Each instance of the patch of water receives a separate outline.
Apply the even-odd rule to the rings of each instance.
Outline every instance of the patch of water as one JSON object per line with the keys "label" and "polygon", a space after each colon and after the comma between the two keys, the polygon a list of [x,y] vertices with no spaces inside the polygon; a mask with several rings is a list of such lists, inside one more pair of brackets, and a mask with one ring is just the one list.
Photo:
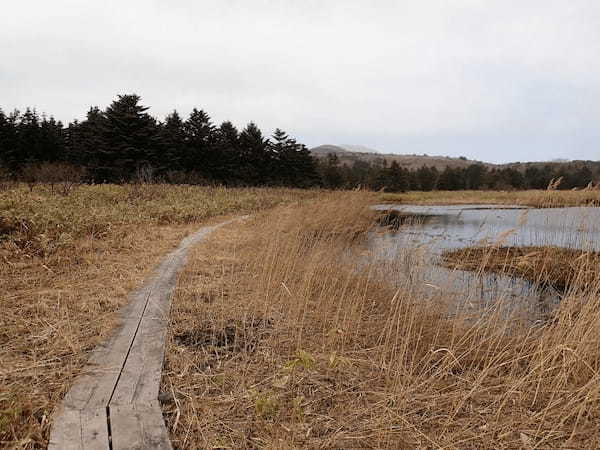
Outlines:
{"label": "patch of water", "polygon": [[477,245],[482,245],[501,242],[505,246],[553,246],[591,250],[600,250],[600,207],[590,207],[547,208],[543,209],[519,207],[499,207],[491,205],[468,205],[438,206],[406,205],[379,205],[376,209],[400,211],[405,214],[414,214],[428,217],[423,224],[417,223],[402,227],[402,234],[411,236],[413,242],[419,245],[426,244],[439,250],[455,249]]}
{"label": "patch of water", "polygon": [[423,298],[444,298],[452,308],[475,310],[484,309],[501,302],[521,311],[534,321],[543,317],[558,304],[561,295],[551,288],[538,286],[526,280],[497,274],[483,273],[447,269],[439,265],[442,252],[446,250],[494,244],[509,246],[553,246],[591,250],[600,250],[600,208],[584,207],[541,209],[474,204],[470,205],[436,206],[406,205],[379,205],[378,210],[396,210],[406,215],[416,215],[421,218],[413,223],[407,221],[396,231],[372,234],[369,244],[375,256],[387,268],[389,277],[399,285],[410,286]]}

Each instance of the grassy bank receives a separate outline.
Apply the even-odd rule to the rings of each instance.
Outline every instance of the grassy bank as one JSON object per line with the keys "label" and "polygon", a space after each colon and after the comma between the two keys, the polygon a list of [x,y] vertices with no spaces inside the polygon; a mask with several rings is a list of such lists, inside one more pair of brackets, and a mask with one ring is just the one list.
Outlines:
{"label": "grassy bank", "polygon": [[[600,323],[598,282],[564,298],[553,320],[533,329],[497,304],[477,318],[450,315],[441,292],[438,301],[421,299],[410,280],[395,289],[381,276],[375,259],[371,260],[361,241],[373,218],[367,208],[373,200],[370,195],[341,193],[302,208],[281,208],[218,232],[211,241],[197,248],[180,280],[173,304],[171,330],[161,396],[173,443],[178,448],[575,448],[597,448],[600,444],[597,432],[600,422],[600,352],[596,341]],[[363,262],[357,270],[356,259],[361,256]]]}
{"label": "grassy bank", "polygon": [[0,192],[0,361],[0,447],[45,448],[53,408],[63,396],[87,359],[89,352],[108,335],[115,324],[115,313],[125,302],[130,291],[140,284],[167,251],[175,247],[183,237],[200,226],[230,214],[247,213],[315,196],[316,192],[281,189],[233,189],[159,185],[113,185],[81,186],[66,196],[51,192],[51,187],[36,185],[31,193],[25,185]]}
{"label": "grassy bank", "polygon": [[569,288],[580,289],[597,284],[600,280],[600,255],[595,252],[548,246],[550,247],[474,247],[448,251],[443,254],[443,261],[446,266],[453,269],[500,273],[523,278],[541,286],[549,285],[561,292],[566,292]]}
{"label": "grassy bank", "polygon": [[600,206],[600,190],[586,191],[532,190],[524,191],[448,191],[414,192],[395,194],[380,194],[382,202],[413,204],[494,204],[517,205],[545,208],[550,207],[585,206]]}

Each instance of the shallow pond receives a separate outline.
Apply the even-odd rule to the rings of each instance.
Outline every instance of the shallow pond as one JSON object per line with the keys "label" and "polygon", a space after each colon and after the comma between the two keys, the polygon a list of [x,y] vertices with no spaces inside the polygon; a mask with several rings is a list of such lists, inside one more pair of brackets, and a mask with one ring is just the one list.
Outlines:
{"label": "shallow pond", "polygon": [[383,262],[389,276],[399,285],[417,292],[422,298],[443,299],[453,308],[478,310],[502,303],[509,306],[511,310],[519,309],[534,321],[542,317],[560,301],[559,293],[550,288],[542,289],[526,280],[500,275],[447,269],[439,265],[441,253],[445,250],[474,246],[497,244],[508,246],[554,246],[595,250],[600,250],[600,208],[588,207],[579,207],[544,209],[473,204],[469,205],[437,206],[405,205],[378,205],[377,210],[396,210],[414,220],[406,220],[397,231],[388,231],[371,235],[369,245],[375,257]]}

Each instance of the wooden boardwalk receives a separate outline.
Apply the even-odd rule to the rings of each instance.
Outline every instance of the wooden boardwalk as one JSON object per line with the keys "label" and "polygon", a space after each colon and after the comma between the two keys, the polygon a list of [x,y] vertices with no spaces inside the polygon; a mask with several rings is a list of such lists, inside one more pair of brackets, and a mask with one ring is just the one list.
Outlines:
{"label": "wooden boardwalk", "polygon": [[158,399],[164,355],[171,295],[176,283],[177,273],[186,261],[188,250],[217,228],[232,222],[232,220],[212,226],[204,227],[182,241],[179,247],[165,257],[151,278],[138,290],[132,294],[130,302],[122,311],[122,325],[108,341],[94,350],[83,375],[78,377],[55,414],[50,435],[49,450],[79,450],[172,449]]}

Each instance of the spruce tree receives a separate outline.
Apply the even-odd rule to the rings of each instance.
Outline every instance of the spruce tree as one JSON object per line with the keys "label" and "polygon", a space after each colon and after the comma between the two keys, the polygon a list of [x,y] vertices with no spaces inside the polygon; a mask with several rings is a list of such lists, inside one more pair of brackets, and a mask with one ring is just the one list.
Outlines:
{"label": "spruce tree", "polygon": [[187,151],[186,135],[184,127],[184,123],[177,111],[172,111],[174,112],[167,116],[164,123],[161,128],[161,139],[164,146],[164,150],[158,163],[158,167],[159,171],[177,170],[183,170],[185,166]]}
{"label": "spruce tree", "polygon": [[213,149],[214,153],[218,156],[219,164],[215,169],[214,176],[220,183],[229,184],[240,184],[244,175],[241,170],[241,157],[239,141],[239,133],[235,126],[230,121],[225,121],[215,131]]}
{"label": "spruce tree", "polygon": [[318,183],[318,175],[315,162],[312,156],[306,147],[287,135],[282,129],[276,129],[269,144],[272,157],[273,171],[273,181],[278,184],[291,187],[307,187],[312,186]]}
{"label": "spruce tree", "polygon": [[39,161],[48,162],[52,162],[65,161],[67,157],[65,149],[66,145],[65,138],[65,131],[61,122],[56,120],[51,116],[48,120],[45,116],[40,124],[40,147],[41,153]]}
{"label": "spruce tree", "polygon": [[102,181],[112,177],[112,168],[108,167],[104,167],[101,161],[104,154],[105,143],[103,139],[104,122],[105,118],[102,111],[97,107],[91,107],[87,113],[86,120],[79,122],[75,121],[69,124],[66,131],[67,151],[67,157],[70,162],[76,165],[80,165],[86,167],[91,180]]}
{"label": "spruce tree", "polygon": [[343,180],[339,166],[339,159],[336,153],[328,153],[326,160],[322,167],[322,173],[321,175],[323,182],[324,187],[331,189],[337,189],[342,187]]}
{"label": "spruce tree", "polygon": [[242,178],[246,184],[255,185],[268,184],[272,178],[270,173],[272,157],[267,140],[263,136],[259,128],[251,121],[244,130],[240,134],[239,139],[241,163],[243,173]]}
{"label": "spruce tree", "polygon": [[17,126],[17,138],[16,159],[19,165],[30,164],[36,163],[42,160],[42,148],[40,118],[35,109],[27,108],[25,112],[19,118]]}
{"label": "spruce tree", "polygon": [[200,172],[206,178],[210,178],[215,164],[215,161],[211,153],[211,149],[214,139],[214,127],[208,114],[202,110],[194,108],[189,117],[184,124],[184,130],[187,154],[184,161],[185,168],[188,170],[194,170]]}
{"label": "spruce tree", "polygon": [[13,114],[7,115],[0,109],[0,163],[13,171],[17,169],[19,165],[17,147],[17,130],[16,121],[19,113],[15,111]]}
{"label": "spruce tree", "polygon": [[114,181],[131,179],[139,168],[147,166],[156,166],[161,157],[162,144],[156,120],[147,113],[148,108],[139,104],[141,99],[138,95],[121,95],[104,111],[104,119],[101,123],[102,131],[102,145],[99,157],[100,167],[104,170],[107,180]]}

